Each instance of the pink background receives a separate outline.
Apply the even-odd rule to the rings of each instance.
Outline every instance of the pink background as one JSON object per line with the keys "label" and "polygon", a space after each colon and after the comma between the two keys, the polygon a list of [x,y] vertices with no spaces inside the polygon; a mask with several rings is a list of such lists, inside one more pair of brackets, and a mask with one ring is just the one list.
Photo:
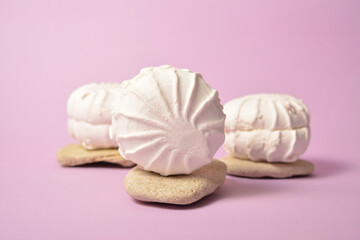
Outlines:
{"label": "pink background", "polygon": [[[264,1],[80,1],[0,1],[0,153],[0,239],[151,239],[360,239],[360,162],[358,157],[360,125],[360,1],[290,1],[286,0]],[[227,177],[225,185],[214,194],[191,206],[182,207],[136,202],[127,195],[121,183],[128,170],[107,165],[70,168],[63,168],[57,163],[56,154],[58,148],[74,141],[67,135],[65,106],[69,94],[78,86],[92,82],[116,82],[133,77],[142,67],[169,64],[201,72],[206,80],[219,91],[222,103],[245,94],[268,92],[288,93],[304,100],[311,112],[312,142],[304,158],[315,163],[316,171],[311,177],[280,180]],[[224,156],[224,152],[221,148],[216,157]]]}

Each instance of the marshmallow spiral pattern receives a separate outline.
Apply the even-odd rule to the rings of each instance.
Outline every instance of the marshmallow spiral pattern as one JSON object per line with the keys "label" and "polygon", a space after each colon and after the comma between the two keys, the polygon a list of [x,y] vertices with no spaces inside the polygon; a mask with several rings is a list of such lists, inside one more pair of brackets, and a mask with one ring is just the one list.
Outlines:
{"label": "marshmallow spiral pattern", "polygon": [[184,69],[179,69],[165,65],[158,67],[152,67],[141,70],[140,74],[130,80],[123,83],[123,89],[115,104],[110,135],[112,139],[116,140],[119,146],[119,153],[126,159],[130,159],[143,169],[164,175],[189,174],[204,165],[210,163],[214,154],[224,141],[224,122],[225,118],[217,91],[213,89],[205,82],[200,74]]}

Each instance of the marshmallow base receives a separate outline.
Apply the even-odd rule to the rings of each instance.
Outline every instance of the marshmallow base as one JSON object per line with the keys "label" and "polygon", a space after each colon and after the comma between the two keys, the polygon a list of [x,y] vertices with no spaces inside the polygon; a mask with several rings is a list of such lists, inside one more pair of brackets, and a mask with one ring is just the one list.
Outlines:
{"label": "marshmallow base", "polygon": [[310,135],[310,130],[307,126],[302,128],[287,130],[277,130],[275,131],[260,129],[249,131],[232,131],[226,132],[226,136],[224,146],[225,150],[230,154],[241,159],[250,159],[254,161],[283,162],[288,162],[286,163],[294,162],[298,159],[300,155],[304,153],[308,146]]}
{"label": "marshmallow base", "polygon": [[71,136],[79,141],[82,146],[86,149],[90,150],[94,149],[117,148],[118,146],[115,140],[111,140],[109,136],[109,130],[110,124],[91,124],[84,121],[80,121],[70,118],[68,120],[68,131]]}

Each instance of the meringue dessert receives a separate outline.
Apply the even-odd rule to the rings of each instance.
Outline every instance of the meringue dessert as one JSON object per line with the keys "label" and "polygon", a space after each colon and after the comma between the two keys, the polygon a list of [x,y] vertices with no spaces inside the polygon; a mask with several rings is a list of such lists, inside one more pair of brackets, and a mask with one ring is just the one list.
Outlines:
{"label": "meringue dessert", "polygon": [[[228,166],[228,174],[251,177],[288,177],[296,175],[305,175],[311,173],[314,169],[312,164],[303,160],[298,160],[301,154],[305,152],[309,144],[310,138],[310,116],[307,108],[302,101],[289,95],[281,94],[257,94],[241,97],[230,101],[224,105],[224,113],[226,114],[225,131],[226,136],[224,146],[225,150],[229,153],[229,156],[222,159]],[[295,166],[293,170],[290,166]]]}
{"label": "meringue dessert", "polygon": [[68,127],[69,134],[81,144],[84,148],[88,149],[117,148],[117,144],[115,140],[111,140],[109,136],[109,128],[111,124],[111,116],[112,104],[121,90],[121,84],[117,83],[100,83],[98,84],[94,83],[85,85],[75,90],[70,96],[67,103]]}
{"label": "meringue dessert", "polygon": [[215,153],[225,140],[224,129],[225,116],[216,90],[212,89],[203,79],[201,75],[185,69],[179,69],[166,65],[159,67],[142,69],[139,75],[128,81],[123,83],[123,88],[116,101],[110,131],[110,137],[118,143],[120,154],[126,159],[130,159],[142,169],[155,172],[164,176],[180,174],[188,174],[211,162]]}
{"label": "meringue dessert", "polygon": [[[116,141],[119,147],[119,152],[125,159],[129,159],[138,165],[131,172],[141,176],[149,175],[145,171],[152,172],[157,175],[156,179],[163,181],[169,181],[175,178],[165,177],[171,175],[181,175],[176,177],[177,181],[181,182],[185,179],[191,177],[191,173],[209,164],[221,165],[223,163],[214,163],[213,158],[214,154],[223,143],[225,138],[224,131],[225,116],[216,90],[212,89],[203,79],[201,75],[186,69],[179,69],[166,65],[158,67],[143,68],[140,73],[132,79],[123,83],[122,90],[114,104],[114,109],[112,113],[112,124],[110,128],[110,138]],[[158,188],[156,194],[163,196],[167,194],[164,189]],[[155,201],[161,201],[150,197],[144,197],[138,200]],[[131,194],[135,191],[130,191],[126,183],[127,192],[135,198],[139,195]],[[221,185],[225,179],[225,167],[218,170],[224,169]],[[162,202],[173,203],[165,198],[160,198]],[[132,175],[127,176],[127,182]]]}
{"label": "meringue dessert", "polygon": [[71,144],[60,149],[58,153],[58,161],[64,166],[72,166],[85,164],[95,162],[109,162],[118,164],[126,167],[135,165],[132,162],[125,160],[118,154],[116,141],[110,139],[109,134],[109,128],[111,124],[111,116],[112,104],[119,93],[122,85],[118,83],[91,83],[83,86],[75,90],[70,96],[67,103],[68,125],[68,132],[73,138],[79,141],[79,144]]}

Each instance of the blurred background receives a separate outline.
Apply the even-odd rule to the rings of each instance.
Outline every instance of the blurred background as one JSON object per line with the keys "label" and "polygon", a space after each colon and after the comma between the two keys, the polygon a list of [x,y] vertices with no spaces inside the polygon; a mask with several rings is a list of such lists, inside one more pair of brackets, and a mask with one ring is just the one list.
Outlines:
{"label": "blurred background", "polygon": [[[37,134],[42,136],[44,141],[69,141],[66,129],[66,102],[70,93],[80,85],[92,82],[120,82],[136,75],[142,67],[167,64],[200,72],[208,83],[219,91],[222,102],[247,94],[267,92],[272,93],[288,93],[304,100],[310,109],[312,120],[312,142],[308,152],[318,154],[333,148],[340,148],[344,151],[356,148],[358,143],[350,135],[354,132],[359,132],[360,115],[357,110],[360,97],[360,1],[288,1],[284,0],[266,1],[112,1],[2,1],[0,3],[0,75],[1,87],[0,104],[2,111],[2,129],[7,141],[18,142],[20,132],[22,140],[34,138],[29,128],[38,128]],[[18,123],[11,131],[7,126]],[[18,122],[19,118],[25,118],[27,122]],[[5,134],[9,132],[19,134]]]}
{"label": "blurred background", "polygon": [[[352,169],[359,169],[357,153],[360,130],[360,1],[353,0],[240,0],[236,1],[158,0],[151,1],[125,0],[116,1],[48,0],[0,0],[0,152],[4,154],[0,161],[0,184],[3,196],[0,202],[0,227],[8,240],[11,230],[17,236],[45,236],[37,222],[48,229],[47,240],[53,231],[64,239],[76,232],[76,221],[81,223],[80,230],[100,226],[103,230],[93,235],[89,233],[87,237],[116,236],[105,229],[115,222],[127,223],[112,214],[116,206],[106,194],[112,192],[112,178],[97,179],[85,174],[97,174],[110,169],[82,171],[78,169],[63,171],[56,162],[56,152],[61,146],[74,142],[67,133],[66,101],[72,91],[81,85],[93,82],[120,82],[133,77],[144,67],[167,64],[201,73],[206,81],[214,88],[218,90],[223,104],[233,98],[255,93],[286,93],[302,99],[309,108],[311,115],[312,138],[309,148],[304,157],[315,163],[319,175],[335,172],[346,164]],[[299,223],[307,232],[317,233],[318,239],[359,239],[344,236],[360,235],[354,224],[359,222],[359,195],[351,195],[353,188],[349,184],[358,181],[358,174],[344,172],[344,180],[335,179],[328,187],[329,194],[320,199],[333,201],[334,184],[344,191],[342,196],[346,195],[346,215],[341,215],[333,205],[345,200],[341,197],[308,215],[302,215],[308,207],[315,206],[311,194],[318,194],[324,183],[312,182],[314,189],[309,195],[309,202],[303,203],[304,211],[293,209],[293,200],[289,199],[289,212],[298,217],[299,221],[288,226],[288,232]],[[103,193],[96,196],[96,202],[87,202],[84,206],[82,196],[93,196],[95,190]],[[259,219],[239,219],[239,222],[248,222],[247,229],[258,225]],[[218,226],[217,221],[204,217],[209,226]],[[55,223],[70,229],[69,235],[56,227]],[[250,234],[268,235],[271,231],[254,231]],[[123,193],[113,198],[122,198],[125,203],[130,199]],[[335,231],[336,222],[344,227],[341,233]],[[72,171],[82,172],[81,179],[71,175]],[[90,216],[105,217],[106,221],[100,222]],[[274,216],[285,207],[279,205],[274,211]],[[89,209],[98,209],[103,212],[93,212],[87,216]],[[260,198],[254,209],[266,202]],[[48,216],[55,216],[54,224],[48,221]],[[114,172],[112,176],[121,183],[121,178]],[[216,156],[222,157],[225,153],[221,148]],[[16,231],[16,226],[22,226],[22,232]],[[84,187],[88,181],[96,185]],[[194,217],[194,224],[199,222],[199,218]],[[72,209],[74,213],[69,213],[64,209]],[[184,224],[183,230],[192,228]],[[296,198],[308,195],[301,193]],[[223,208],[219,206],[219,215]],[[251,209],[251,202],[246,208]],[[36,221],[29,223],[36,216]]]}

